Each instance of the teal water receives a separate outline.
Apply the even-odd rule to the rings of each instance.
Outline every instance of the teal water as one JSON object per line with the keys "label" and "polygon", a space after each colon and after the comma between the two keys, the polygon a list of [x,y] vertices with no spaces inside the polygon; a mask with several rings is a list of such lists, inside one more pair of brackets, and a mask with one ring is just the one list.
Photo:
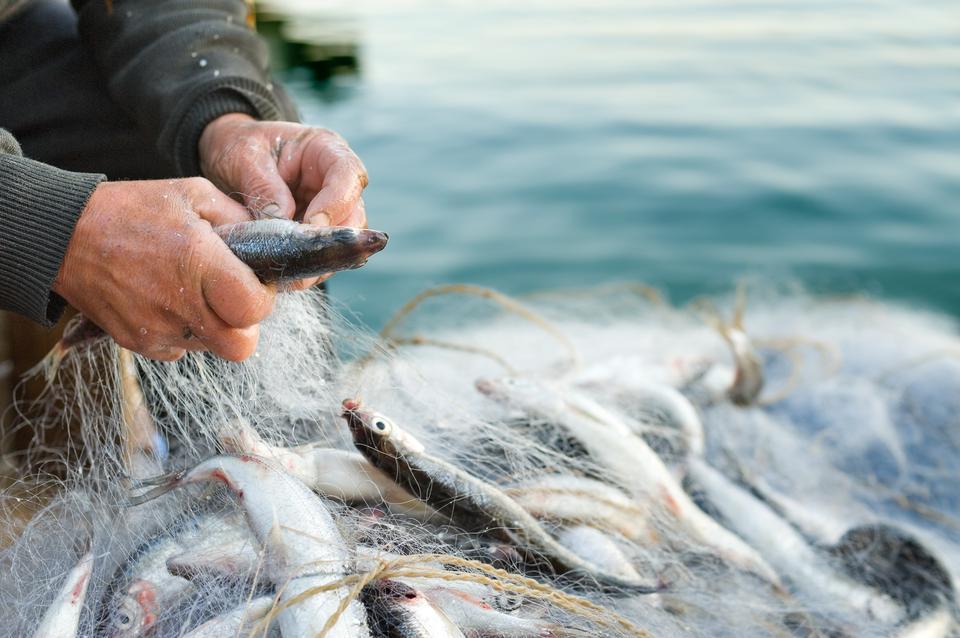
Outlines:
{"label": "teal water", "polygon": [[371,226],[391,233],[391,245],[363,270],[335,277],[333,293],[374,326],[417,291],[439,282],[474,282],[512,293],[638,279],[663,288],[676,302],[700,293],[727,292],[740,277],[773,285],[796,281],[817,292],[861,292],[960,314],[960,3],[915,1],[571,0],[533,1],[371,0],[316,10],[313,2],[288,0],[277,5],[281,22],[264,24],[298,46],[298,55],[347,58],[337,75],[321,81],[295,58],[282,73],[308,121],[340,131],[363,158],[373,180],[365,196]]}

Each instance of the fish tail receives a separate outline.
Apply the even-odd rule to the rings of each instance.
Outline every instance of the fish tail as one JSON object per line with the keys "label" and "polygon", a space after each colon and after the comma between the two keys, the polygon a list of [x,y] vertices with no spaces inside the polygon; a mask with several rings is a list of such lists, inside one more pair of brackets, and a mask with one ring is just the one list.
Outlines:
{"label": "fish tail", "polygon": [[154,486],[153,488],[139,494],[129,496],[124,503],[125,507],[131,507],[143,504],[163,495],[172,490],[180,484],[186,472],[183,470],[165,474],[154,477],[141,479],[130,479],[129,481],[131,490],[146,487]]}

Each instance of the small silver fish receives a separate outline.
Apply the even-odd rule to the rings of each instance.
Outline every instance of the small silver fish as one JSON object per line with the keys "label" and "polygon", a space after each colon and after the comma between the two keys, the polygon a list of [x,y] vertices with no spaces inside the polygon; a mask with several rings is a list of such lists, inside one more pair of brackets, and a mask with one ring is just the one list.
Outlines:
{"label": "small silver fish", "polygon": [[608,572],[617,575],[626,580],[637,580],[641,577],[623,550],[609,535],[598,529],[584,525],[560,528],[557,534],[557,540],[563,545],[575,553]]}
{"label": "small silver fish", "polygon": [[59,593],[48,608],[34,634],[32,638],[75,638],[93,566],[93,554],[88,551],[67,575]]}
{"label": "small silver fish", "polygon": [[168,451],[166,440],[159,431],[147,405],[136,371],[134,353],[124,348],[118,348],[117,362],[120,382],[121,412],[124,426],[121,431],[123,458],[127,476],[136,479],[159,475],[163,470],[163,463],[166,459]]}
{"label": "small silver fish", "polygon": [[535,551],[547,559],[562,573],[593,579],[599,584],[632,593],[653,593],[662,590],[661,583],[630,580],[608,573],[578,556],[556,541],[535,518],[497,487],[465,472],[441,459],[429,455],[419,441],[381,414],[362,408],[358,400],[343,401],[344,413],[356,446],[372,463],[397,479],[408,490],[468,531],[489,533],[527,550]]}
{"label": "small silver fish", "polygon": [[308,444],[291,447],[270,446],[248,423],[237,421],[223,427],[217,437],[227,453],[254,454],[271,459],[320,495],[341,500],[350,503],[387,504],[391,511],[421,520],[428,520],[438,516],[434,510],[405,490],[358,452],[330,448],[315,444]]}
{"label": "small silver fish", "polygon": [[711,503],[731,525],[783,573],[790,575],[791,583],[810,598],[828,605],[840,605],[863,614],[869,619],[892,625],[903,618],[905,609],[889,596],[873,588],[847,577],[833,567],[807,543],[800,533],[767,506],[748,492],[728,479],[701,459],[690,459],[690,476]]}
{"label": "small silver fish", "polygon": [[[362,267],[370,257],[383,249],[388,241],[388,234],[374,230],[344,227],[319,227],[282,219],[263,219],[219,226],[214,229],[236,256],[254,271],[263,283],[284,283],[334,272]],[[63,359],[71,349],[81,344],[95,341],[107,336],[103,330],[87,317],[78,314],[68,325],[61,338],[38,366],[44,368],[48,382],[53,379]]]}
{"label": "small silver fish", "polygon": [[370,257],[384,248],[388,240],[387,234],[379,231],[346,227],[319,227],[282,219],[265,219],[218,226],[215,230],[235,255],[252,269],[262,281],[281,283],[363,266]]}
{"label": "small silver fish", "polygon": [[241,516],[231,516],[222,517],[222,525],[220,529],[197,539],[182,551],[168,557],[166,561],[167,570],[172,574],[193,581],[198,579],[235,580],[251,576],[262,566],[263,558],[259,542]]}
{"label": "small silver fish", "polygon": [[545,380],[528,377],[507,378],[493,380],[483,379],[476,382],[477,390],[492,399],[547,420],[577,439],[597,463],[606,469],[619,486],[626,490],[645,508],[674,522],[693,539],[714,551],[718,556],[778,586],[780,578],[763,557],[734,533],[722,526],[697,507],[659,457],[646,442],[613,414],[580,393]]}
{"label": "small silver fish", "polygon": [[[145,494],[129,498],[130,506],[145,502],[174,489],[188,484],[218,480],[229,489],[243,507],[250,527],[265,552],[264,571],[267,578],[278,587],[280,605],[291,603],[279,612],[277,620],[284,638],[312,638],[320,633],[326,623],[350,594],[350,588],[346,585],[330,590],[307,595],[318,587],[328,586],[346,576],[352,569],[352,558],[338,528],[325,503],[299,480],[287,474],[276,464],[261,457],[250,455],[230,456],[214,456],[186,471],[149,481],[159,486]],[[326,633],[326,638],[361,638],[369,635],[362,606],[357,600],[347,603],[335,624]],[[295,602],[301,594],[307,597]]]}
{"label": "small silver fish", "polygon": [[274,605],[274,596],[263,596],[254,599],[207,621],[184,634],[181,638],[220,638],[240,636],[248,636],[258,622],[268,614]]}
{"label": "small silver fish", "polygon": [[366,586],[361,595],[361,599],[367,609],[372,638],[466,638],[461,630],[435,605],[417,589],[397,580],[383,579]]}
{"label": "small silver fish", "polygon": [[101,608],[99,622],[101,634],[111,638],[135,638],[146,635],[153,629],[162,613],[175,605],[195,589],[190,581],[170,573],[167,569],[166,562],[170,557],[185,550],[199,539],[218,536],[225,528],[225,523],[219,516],[207,515],[197,519],[185,520],[139,547],[128,561],[117,573],[107,591],[105,607]]}
{"label": "small silver fish", "polygon": [[549,621],[538,618],[529,618],[499,610],[488,603],[482,596],[454,581],[448,581],[443,583],[425,584],[422,589],[425,595],[439,607],[461,630],[467,638],[593,638],[594,634],[581,630],[563,627]]}
{"label": "small silver fish", "polygon": [[560,474],[550,474],[511,484],[504,488],[505,492],[536,518],[564,524],[584,524],[614,531],[635,542],[650,546],[658,541],[657,533],[650,524],[650,511],[614,486],[589,478]]}

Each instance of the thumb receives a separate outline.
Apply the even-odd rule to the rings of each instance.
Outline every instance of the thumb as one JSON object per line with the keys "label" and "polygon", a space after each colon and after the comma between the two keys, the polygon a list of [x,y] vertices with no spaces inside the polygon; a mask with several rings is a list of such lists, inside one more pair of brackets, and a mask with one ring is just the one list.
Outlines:
{"label": "thumb", "polygon": [[248,156],[239,162],[233,183],[237,185],[247,208],[255,218],[269,217],[293,219],[296,209],[295,200],[288,186],[278,172],[276,161],[268,149],[263,149],[255,152],[252,157]]}

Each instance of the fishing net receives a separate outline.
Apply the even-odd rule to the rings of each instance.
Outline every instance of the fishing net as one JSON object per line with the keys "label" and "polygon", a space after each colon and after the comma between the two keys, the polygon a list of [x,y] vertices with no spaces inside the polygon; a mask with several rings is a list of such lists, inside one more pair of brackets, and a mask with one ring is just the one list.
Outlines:
{"label": "fishing net", "polygon": [[[470,286],[446,286],[413,299],[378,336],[349,319],[314,292],[283,294],[263,330],[257,353],[244,363],[230,363],[196,352],[173,364],[145,361],[104,339],[84,341],[34,371],[48,385],[38,401],[16,404],[18,426],[34,432],[34,444],[14,461],[31,472],[2,493],[6,533],[0,555],[0,636],[31,636],[81,556],[90,548],[95,558],[77,635],[279,635],[285,613],[317,597],[334,597],[317,635],[367,635],[362,625],[338,623],[360,604],[373,635],[390,635],[389,601],[399,590],[426,599],[467,636],[946,636],[955,630],[955,580],[960,563],[960,340],[954,323],[944,317],[861,298],[830,299],[770,292],[675,307],[644,286],[627,285],[514,298]],[[374,410],[421,443],[426,451],[526,510],[548,537],[583,560],[587,568],[564,573],[550,544],[505,541],[500,529],[476,530],[372,470],[355,446],[342,413],[344,400]],[[215,481],[197,482],[131,506],[130,499],[164,482],[155,478],[225,453],[268,457],[275,471],[309,482],[336,531],[298,530],[321,547],[332,546],[348,559],[327,570],[324,557],[310,566],[311,584],[295,596],[276,578],[279,537],[301,521],[277,520],[276,537],[257,537],[249,511],[253,496]],[[744,339],[763,377],[758,392],[751,390],[749,361],[731,354]],[[132,627],[144,608],[141,581],[151,584],[148,628]],[[655,594],[610,583],[655,583]],[[237,609],[246,610],[243,624],[223,620]],[[269,494],[282,507],[294,492]],[[418,635],[461,635],[424,629]]]}

